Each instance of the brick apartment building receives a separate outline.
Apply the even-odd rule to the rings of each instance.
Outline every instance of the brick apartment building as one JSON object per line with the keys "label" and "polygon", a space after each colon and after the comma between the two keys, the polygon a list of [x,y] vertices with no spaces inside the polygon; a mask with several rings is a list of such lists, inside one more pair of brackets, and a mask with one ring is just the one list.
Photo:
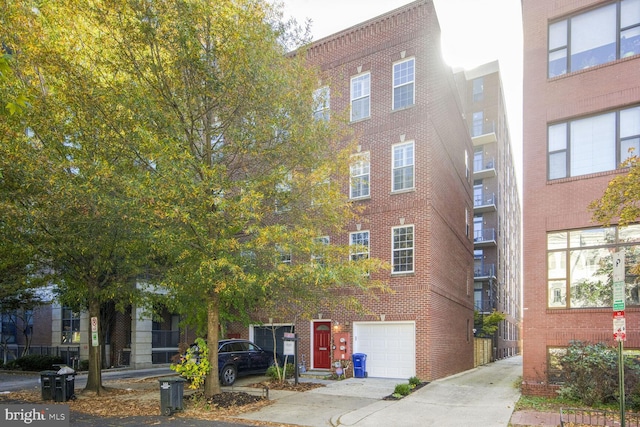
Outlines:
{"label": "brick apartment building", "polygon": [[505,314],[507,318],[500,324],[492,344],[492,355],[494,359],[517,355],[520,351],[521,286],[521,215],[506,108],[498,62],[494,61],[470,70],[457,71],[455,75],[474,148],[473,157],[473,192],[474,214],[473,222],[474,258],[474,308],[480,315],[476,326],[481,327],[485,317],[495,310]]}
{"label": "brick apartment building", "polygon": [[[505,311],[509,316],[497,335],[494,358],[518,353],[519,281],[519,204],[515,187],[507,124],[498,70],[490,67],[456,79],[452,70],[443,61],[440,49],[440,29],[432,0],[419,0],[315,42],[308,50],[308,61],[322,70],[322,81],[318,85],[318,95],[326,101],[318,111],[318,117],[328,118],[346,115],[359,143],[353,155],[351,185],[344,189],[355,203],[365,208],[360,222],[347,225],[348,233],[329,236],[329,243],[366,245],[370,256],[390,261],[393,270],[379,273],[393,291],[373,299],[362,296],[363,305],[371,311],[365,316],[342,310],[317,313],[310,322],[296,322],[300,359],[307,369],[330,370],[336,361],[349,359],[352,353],[367,353],[366,369],[370,377],[408,378],[414,375],[429,381],[474,367],[474,306]],[[109,354],[113,364],[127,364],[137,368],[167,362],[170,355],[177,353],[177,339],[190,341],[179,328],[179,317],[166,313],[165,322],[153,322],[135,308],[115,319]],[[226,336],[250,338],[267,350],[273,349],[272,327],[277,327],[278,346],[285,331],[290,331],[292,319],[259,318],[254,326],[228,325]],[[81,353],[88,342],[86,318],[57,307],[53,322],[65,327],[78,328]],[[485,122],[496,123],[489,133],[473,134],[473,115],[463,107],[483,108]],[[482,179],[482,196],[491,194],[492,206],[474,206],[474,182]],[[492,229],[494,239],[474,239],[474,215],[482,214],[482,237]],[[473,101],[475,80],[484,75],[486,99]],[[474,250],[483,249],[482,259],[474,260]],[[482,168],[474,172],[474,162],[481,159]],[[59,334],[52,338],[53,345],[59,344]]]}
{"label": "brick apartment building", "polygon": [[[461,96],[471,82],[457,82],[451,69],[443,61],[440,50],[440,29],[432,1],[417,1],[313,43],[307,55],[311,64],[320,67],[323,75],[318,91],[328,98],[329,116],[346,114],[358,140],[358,149],[353,153],[352,186],[345,188],[354,202],[366,207],[360,222],[348,225],[349,233],[330,237],[330,242],[368,244],[369,255],[389,261],[394,267],[380,277],[395,291],[376,300],[362,296],[362,302],[373,314],[361,315],[344,311],[318,313],[312,322],[295,324],[306,369],[330,369],[335,362],[355,353],[367,354],[367,375],[374,377],[405,378],[415,375],[430,381],[474,367],[474,303],[508,311],[508,320],[501,325],[494,355],[501,357],[518,353],[519,278],[519,243],[519,208],[498,70],[487,71],[487,99],[469,105],[486,109],[487,118],[498,127],[470,138],[471,121],[466,122]],[[474,179],[487,179],[485,194],[494,193],[483,224],[495,231],[491,240],[474,239]],[[263,327],[255,326],[249,329],[249,338],[269,349],[271,338]],[[482,159],[494,158],[495,166],[489,171],[473,171],[475,145]],[[486,260],[477,260],[479,271],[474,270],[474,243],[485,246]],[[260,319],[287,328],[286,319]],[[506,206],[496,210],[498,194]],[[481,268],[496,265],[485,277]],[[503,211],[510,216],[504,222],[497,219]],[[244,336],[247,329],[230,329]],[[341,338],[348,344],[340,352]],[[478,216],[483,211],[478,201]]]}
{"label": "brick apartment building", "polygon": [[[629,154],[629,147],[640,153],[640,91],[637,78],[640,60],[640,0],[603,1],[589,0],[561,0],[550,2],[523,0],[524,51],[524,338],[523,392],[529,394],[552,394],[559,374],[558,359],[572,340],[616,344],[613,338],[611,281],[610,277],[612,253],[625,247],[628,260],[639,252],[640,226],[619,227],[614,224],[606,228],[593,222],[588,206],[591,201],[601,198],[609,181],[624,171],[617,168]],[[636,278],[627,274],[626,316],[627,334],[625,348],[640,349],[638,287]]]}

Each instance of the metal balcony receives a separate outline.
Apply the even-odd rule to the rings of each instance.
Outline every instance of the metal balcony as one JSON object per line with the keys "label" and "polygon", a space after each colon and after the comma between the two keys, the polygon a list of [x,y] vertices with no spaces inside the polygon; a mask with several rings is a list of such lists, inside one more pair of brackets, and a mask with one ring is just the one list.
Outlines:
{"label": "metal balcony", "polygon": [[497,142],[497,139],[495,126],[495,121],[482,123],[482,126],[472,126],[471,131],[471,136],[472,142],[474,146],[478,146],[490,143],[494,143]]}
{"label": "metal balcony", "polygon": [[495,193],[491,193],[489,194],[478,194],[474,195],[474,213],[478,213],[497,212],[497,199]]}
{"label": "metal balcony", "polygon": [[478,159],[474,159],[474,169],[473,176],[474,180],[492,178],[497,176],[497,172],[495,168],[495,160],[492,158],[484,159],[486,158],[480,158]]}
{"label": "metal balcony", "polygon": [[497,242],[496,241],[496,236],[495,229],[491,228],[489,229],[485,229],[474,231],[474,247],[476,248],[483,247],[496,246]]}
{"label": "metal balcony", "polygon": [[484,265],[477,267],[474,268],[474,279],[491,278],[495,278],[495,264],[484,264]]}

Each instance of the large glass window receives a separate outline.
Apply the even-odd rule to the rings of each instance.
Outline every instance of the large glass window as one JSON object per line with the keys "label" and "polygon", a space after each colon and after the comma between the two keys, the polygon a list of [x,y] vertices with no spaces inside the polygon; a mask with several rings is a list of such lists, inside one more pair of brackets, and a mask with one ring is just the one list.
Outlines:
{"label": "large glass window", "polygon": [[484,133],[484,120],[483,111],[478,111],[480,112],[474,112],[472,116],[472,135],[473,137],[481,135],[485,134]]}
{"label": "large glass window", "polygon": [[548,176],[549,180],[595,173],[615,169],[618,165],[631,156],[640,154],[640,106],[623,110],[551,125],[548,128]]}
{"label": "large glass window", "polygon": [[361,259],[369,259],[369,231],[359,231],[357,232],[350,233],[350,256],[351,260],[355,261]]}
{"label": "large glass window", "polygon": [[393,242],[392,259],[393,266],[392,273],[400,273],[413,272],[414,268],[414,230],[413,226],[394,227],[392,233]]}
{"label": "large glass window", "polygon": [[595,228],[547,233],[547,269],[548,291],[548,308],[567,308],[612,307],[612,254],[623,250],[626,258],[626,304],[632,306],[640,305],[639,295],[640,280],[631,270],[640,260],[640,225],[630,225],[632,226]]}
{"label": "large glass window", "polygon": [[318,120],[329,120],[330,116],[330,89],[327,85],[314,91],[313,97],[314,101],[314,118]]}
{"label": "large glass window", "polygon": [[479,77],[474,79],[472,83],[473,87],[472,86],[473,96],[473,101],[475,102],[483,100],[484,96],[484,79],[483,77]]}
{"label": "large glass window", "polygon": [[[623,0],[550,24],[548,31],[548,77],[552,77],[602,64],[640,53],[640,0]],[[618,23],[618,13],[621,18]]]}
{"label": "large glass window", "polygon": [[370,157],[368,152],[362,153],[352,156],[352,160],[350,168],[350,198],[358,198],[369,197],[370,193]]}
{"label": "large glass window", "polygon": [[408,143],[398,144],[393,146],[393,163],[392,186],[392,191],[397,191],[410,189],[414,188],[414,166],[415,162],[414,155],[414,145],[413,141]]}
{"label": "large glass window", "polygon": [[370,116],[370,72],[351,78],[351,120],[354,121],[366,118]]}
{"label": "large glass window", "polygon": [[393,66],[393,109],[395,110],[413,105],[414,101],[415,64],[415,59],[412,58],[395,64]]}
{"label": "large glass window", "polygon": [[80,314],[67,307],[62,307],[62,344],[75,344],[80,343]]}

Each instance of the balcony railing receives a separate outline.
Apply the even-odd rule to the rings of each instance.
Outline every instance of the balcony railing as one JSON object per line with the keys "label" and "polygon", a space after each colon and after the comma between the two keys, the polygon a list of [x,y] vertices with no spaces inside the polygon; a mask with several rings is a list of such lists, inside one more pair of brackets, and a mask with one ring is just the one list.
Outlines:
{"label": "balcony railing", "polygon": [[490,277],[495,276],[495,264],[487,264],[482,266],[474,268],[474,277]]}
{"label": "balcony railing", "polygon": [[497,204],[497,198],[495,193],[486,194],[474,194],[474,208],[486,206],[492,206],[495,208]]}
{"label": "balcony railing", "polygon": [[495,229],[491,228],[486,228],[488,229],[476,230],[474,232],[474,244],[487,243],[496,243],[496,236]]}
{"label": "balcony railing", "polygon": [[493,301],[488,298],[487,299],[483,299],[479,301],[477,299],[474,303],[474,310],[475,310],[481,313],[489,313],[493,311],[496,307],[495,301]]}
{"label": "balcony railing", "polygon": [[152,330],[152,348],[177,348],[179,343],[180,331],[174,330]]}
{"label": "balcony railing", "polygon": [[495,159],[491,158],[474,158],[474,179],[484,179],[493,177],[498,176],[495,167]]}
{"label": "balcony railing", "polygon": [[472,137],[476,137],[492,133],[495,133],[495,121],[486,121],[481,124],[479,123],[474,123],[471,129]]}

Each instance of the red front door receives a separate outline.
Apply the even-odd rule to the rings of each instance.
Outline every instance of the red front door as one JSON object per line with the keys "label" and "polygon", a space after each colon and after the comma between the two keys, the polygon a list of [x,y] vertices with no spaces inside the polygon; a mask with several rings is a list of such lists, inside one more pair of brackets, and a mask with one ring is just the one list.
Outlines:
{"label": "red front door", "polygon": [[314,322],[314,332],[313,336],[314,342],[314,368],[319,369],[330,369],[331,365],[331,345],[330,341],[331,337],[331,322],[328,321],[324,322]]}

